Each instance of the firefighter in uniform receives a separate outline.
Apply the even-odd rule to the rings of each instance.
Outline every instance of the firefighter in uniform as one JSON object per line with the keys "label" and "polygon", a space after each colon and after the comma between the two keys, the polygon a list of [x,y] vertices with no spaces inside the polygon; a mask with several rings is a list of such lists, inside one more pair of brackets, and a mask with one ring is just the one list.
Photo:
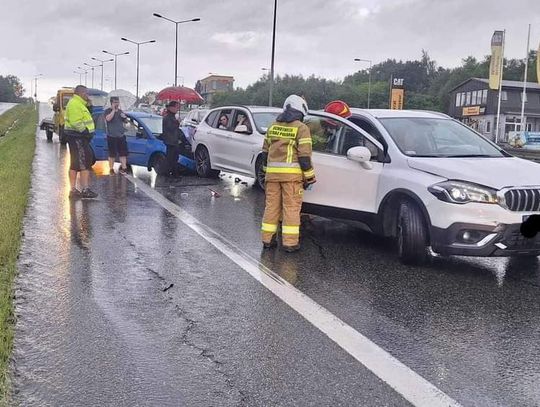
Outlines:
{"label": "firefighter in uniform", "polygon": [[303,122],[304,117],[308,112],[307,102],[298,95],[290,95],[284,103],[284,111],[277,117],[277,121],[268,128],[263,147],[263,161],[266,174],[266,205],[262,225],[262,240],[265,248],[275,247],[279,221],[282,220],[282,246],[285,251],[290,252],[299,250],[300,213],[303,199],[304,190],[316,182],[314,170],[311,163],[312,145],[310,130]]}

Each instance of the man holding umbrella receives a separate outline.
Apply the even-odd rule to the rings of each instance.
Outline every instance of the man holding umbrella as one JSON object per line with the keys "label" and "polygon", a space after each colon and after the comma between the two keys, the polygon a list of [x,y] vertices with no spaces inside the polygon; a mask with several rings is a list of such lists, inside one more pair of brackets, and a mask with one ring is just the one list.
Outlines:
{"label": "man holding umbrella", "polygon": [[185,143],[186,138],[180,128],[180,124],[176,117],[176,115],[179,109],[180,105],[178,101],[171,101],[166,106],[166,112],[163,118],[163,127],[161,140],[166,144],[166,154],[168,169],[168,176],[180,177],[180,170],[178,162],[181,149],[180,143]]}

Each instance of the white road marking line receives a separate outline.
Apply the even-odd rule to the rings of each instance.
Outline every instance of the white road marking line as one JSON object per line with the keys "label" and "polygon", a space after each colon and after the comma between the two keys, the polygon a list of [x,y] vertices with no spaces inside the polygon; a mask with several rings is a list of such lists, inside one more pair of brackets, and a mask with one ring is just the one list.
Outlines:
{"label": "white road marking line", "polygon": [[327,336],[348,353],[413,405],[421,407],[456,407],[461,405],[439,389],[370,340],[304,294],[261,263],[209,227],[201,223],[194,217],[141,181],[134,178],[130,175],[125,176],[140,190],[161,206],[179,219],[274,294]]}

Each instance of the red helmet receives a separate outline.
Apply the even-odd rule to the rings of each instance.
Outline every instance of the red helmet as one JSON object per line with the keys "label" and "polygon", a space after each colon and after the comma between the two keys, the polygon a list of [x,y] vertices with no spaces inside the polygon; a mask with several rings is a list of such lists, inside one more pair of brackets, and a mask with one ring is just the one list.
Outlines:
{"label": "red helmet", "polygon": [[337,100],[330,102],[325,106],[324,111],[328,113],[334,114],[343,118],[349,118],[352,114],[348,105],[344,102],[340,100]]}

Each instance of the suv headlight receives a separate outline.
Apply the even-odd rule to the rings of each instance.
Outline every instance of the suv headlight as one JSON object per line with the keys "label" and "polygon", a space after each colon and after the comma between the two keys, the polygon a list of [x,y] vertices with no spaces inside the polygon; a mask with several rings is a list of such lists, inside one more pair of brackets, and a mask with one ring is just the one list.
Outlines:
{"label": "suv headlight", "polygon": [[496,204],[498,203],[497,191],[491,188],[467,182],[455,181],[445,181],[433,185],[427,188],[429,191],[440,200],[451,203],[462,204],[473,202],[479,203]]}

